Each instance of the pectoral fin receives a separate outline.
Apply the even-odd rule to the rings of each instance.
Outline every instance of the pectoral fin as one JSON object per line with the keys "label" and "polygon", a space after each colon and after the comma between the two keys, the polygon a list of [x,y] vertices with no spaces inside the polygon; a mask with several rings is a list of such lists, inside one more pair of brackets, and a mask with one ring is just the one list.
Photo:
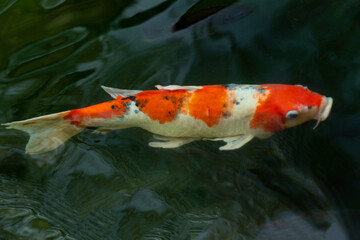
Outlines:
{"label": "pectoral fin", "polygon": [[191,142],[198,139],[193,138],[179,137],[168,137],[156,135],[154,135],[154,138],[161,141],[154,141],[149,143],[149,146],[159,148],[176,148]]}
{"label": "pectoral fin", "polygon": [[129,128],[130,127],[126,125],[124,126],[118,126],[115,128],[100,127],[93,131],[91,132],[94,134],[99,134],[104,135],[114,130]]}
{"label": "pectoral fin", "polygon": [[104,135],[108,133],[113,130],[114,130],[114,129],[99,127],[99,128],[91,132],[94,134]]}
{"label": "pectoral fin", "polygon": [[218,138],[208,139],[206,140],[217,141],[222,141],[226,142],[226,144],[220,147],[219,150],[232,150],[240,148],[248,142],[254,138],[254,136],[252,135],[241,135],[239,136],[230,137]]}

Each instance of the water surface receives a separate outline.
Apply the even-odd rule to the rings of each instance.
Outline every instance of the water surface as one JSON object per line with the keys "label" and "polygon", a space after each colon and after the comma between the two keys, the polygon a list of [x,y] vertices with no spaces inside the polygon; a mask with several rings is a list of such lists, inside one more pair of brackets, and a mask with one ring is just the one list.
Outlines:
{"label": "water surface", "polygon": [[261,0],[252,1],[140,0],[81,1],[63,0],[4,0],[0,5],[0,122],[9,122],[91,105],[112,99],[100,87],[100,85],[126,89],[154,89],[154,85],[200,85],[220,83],[256,84],[269,83],[302,84],[317,92],[334,98],[333,110],[329,118],[312,131],[315,121],[281,132],[266,140],[255,139],[239,150],[224,152],[218,150],[219,142],[195,142],[176,149],[155,149],[148,146],[152,134],[139,129],[130,129],[114,131],[104,136],[91,134],[91,130],[87,130],[73,138],[56,151],[39,156],[25,155],[24,150],[28,137],[26,133],[0,128],[0,235],[2,239],[294,239],[358,239],[360,235],[359,212],[360,195],[359,191],[360,101],[358,95],[360,91],[360,2],[356,0],[271,1]]}

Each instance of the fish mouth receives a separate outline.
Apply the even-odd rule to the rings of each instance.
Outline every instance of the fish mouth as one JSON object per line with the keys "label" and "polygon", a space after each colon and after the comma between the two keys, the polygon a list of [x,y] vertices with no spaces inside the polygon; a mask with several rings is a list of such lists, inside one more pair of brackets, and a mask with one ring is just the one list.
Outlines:
{"label": "fish mouth", "polygon": [[[324,103],[324,100],[326,100],[327,103],[326,104],[324,109],[321,114],[321,121],[324,121],[329,115],[332,107],[333,101],[334,100],[330,97],[328,97],[325,99],[323,100]],[[320,109],[322,109],[321,107],[320,105]]]}
{"label": "fish mouth", "polygon": [[330,113],[332,107],[333,101],[334,100],[330,97],[324,97],[321,103],[319,110],[315,116],[314,119],[318,121],[317,122],[314,128],[315,129],[318,125],[320,121],[323,121],[327,119]]}

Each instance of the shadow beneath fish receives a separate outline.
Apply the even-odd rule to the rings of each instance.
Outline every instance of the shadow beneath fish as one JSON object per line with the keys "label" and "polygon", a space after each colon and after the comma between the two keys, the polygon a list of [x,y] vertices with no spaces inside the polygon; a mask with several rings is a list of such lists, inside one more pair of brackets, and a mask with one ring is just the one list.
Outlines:
{"label": "shadow beneath fish", "polygon": [[239,4],[232,4],[230,5],[224,5],[214,6],[203,8],[197,9],[196,5],[190,9],[177,21],[173,27],[173,32],[179,31],[187,28],[201,21],[208,19],[210,21],[206,22],[214,26],[220,26],[225,25],[241,20],[249,15],[253,13],[253,9],[247,6]]}
{"label": "shadow beneath fish", "polygon": [[123,28],[127,28],[139,25],[156,16],[170,7],[175,1],[176,0],[168,0],[166,1],[161,3],[145,11],[140,12],[131,17],[122,20],[118,23],[118,27]]}
{"label": "shadow beneath fish", "polygon": [[148,39],[153,39],[165,36],[170,34],[179,32],[195,26],[200,27],[209,27],[216,28],[237,22],[245,18],[250,15],[254,12],[254,8],[241,4],[236,4],[211,6],[199,8],[196,4],[191,8],[183,15],[180,18],[177,22],[173,23],[167,25],[162,28],[155,29],[150,27],[142,27],[142,29]]}

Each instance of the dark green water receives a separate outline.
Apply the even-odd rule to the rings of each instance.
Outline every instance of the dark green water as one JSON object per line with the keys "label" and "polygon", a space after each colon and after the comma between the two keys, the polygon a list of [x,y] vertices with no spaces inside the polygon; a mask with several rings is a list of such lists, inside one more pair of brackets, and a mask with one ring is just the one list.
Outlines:
{"label": "dark green water", "polygon": [[29,136],[21,131],[0,129],[0,239],[279,239],[360,239],[360,99],[360,0],[249,1],[143,0],[139,1],[123,0],[96,1],[92,0],[1,0],[0,5],[0,123],[9,122],[91,105],[111,99],[99,85],[129,89],[154,89],[155,84],[201,85],[219,83],[281,83],[306,85],[312,90],[334,98],[334,104],[331,116],[314,131],[312,122],[281,132],[266,140],[254,140],[239,150],[220,153],[217,142],[196,142],[172,150],[155,149],[148,146],[151,134],[139,129],[130,129],[114,131],[104,136],[94,135],[88,130],[73,138],[57,151],[39,156],[28,156],[23,152]]}

